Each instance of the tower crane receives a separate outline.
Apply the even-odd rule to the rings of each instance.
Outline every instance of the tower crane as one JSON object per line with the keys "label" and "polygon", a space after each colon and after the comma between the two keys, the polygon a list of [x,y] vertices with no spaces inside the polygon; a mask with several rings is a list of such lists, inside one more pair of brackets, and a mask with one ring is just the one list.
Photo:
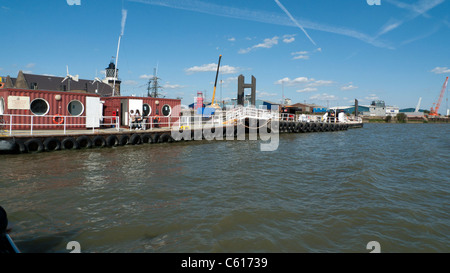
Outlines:
{"label": "tower crane", "polygon": [[434,108],[432,107],[429,115],[433,116],[437,116],[439,115],[438,113],[445,91],[447,87],[448,79],[448,77],[447,76],[443,86],[437,103],[436,103]]}

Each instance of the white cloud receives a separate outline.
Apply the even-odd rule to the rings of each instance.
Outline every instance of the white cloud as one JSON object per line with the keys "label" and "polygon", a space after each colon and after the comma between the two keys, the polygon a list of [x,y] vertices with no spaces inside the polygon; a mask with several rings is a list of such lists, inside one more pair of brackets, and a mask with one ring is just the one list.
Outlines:
{"label": "white cloud", "polygon": [[296,35],[294,34],[292,35],[284,35],[283,38],[283,42],[286,43],[291,43],[295,41],[295,37]]}
{"label": "white cloud", "polygon": [[299,56],[295,56],[291,59],[295,60],[302,59],[306,60],[310,58],[309,57],[308,55],[297,55]]}
{"label": "white cloud", "polygon": [[307,92],[314,92],[318,90],[317,88],[307,87],[306,88],[299,90],[295,91],[300,93]]}
{"label": "white cloud", "polygon": [[340,89],[344,91],[346,90],[350,90],[357,89],[358,87],[353,85],[351,82],[350,83],[346,85],[341,87]]}
{"label": "white cloud", "polygon": [[222,80],[221,84],[225,87],[227,87],[231,85],[234,86],[238,85],[237,84],[238,77],[229,77],[227,78]]}
{"label": "white cloud", "polygon": [[139,83],[133,80],[127,80],[122,83],[125,85],[136,85]]}
{"label": "white cloud", "polygon": [[263,97],[274,97],[279,95],[276,93],[271,93],[263,91],[257,91],[258,96]]}
{"label": "white cloud", "polygon": [[441,74],[450,73],[450,68],[446,67],[436,67],[432,70],[430,71],[436,74]]}
{"label": "white cloud", "polygon": [[329,80],[316,80],[313,78],[302,77],[298,77],[294,79],[291,79],[287,77],[284,78],[279,80],[274,83],[275,84],[279,84],[277,85],[283,84],[286,86],[293,86],[302,85],[305,87],[304,88],[297,91],[298,92],[310,92],[317,91],[317,87],[322,86],[326,86],[334,84],[334,82]]}
{"label": "white cloud", "polygon": [[[195,66],[185,69],[185,70],[187,74],[191,74],[201,72],[213,72],[217,71],[217,64],[213,63],[209,64],[205,64],[200,66]],[[238,73],[239,69],[237,67],[233,67],[228,65],[225,65],[220,67],[220,72],[223,74],[233,74]]]}
{"label": "white cloud", "polygon": [[162,86],[165,89],[180,89],[186,87],[178,84],[170,84],[170,82],[165,82],[167,83]]}
{"label": "white cloud", "polygon": [[279,80],[274,83],[277,84],[283,84],[283,83],[288,86],[293,86],[295,85],[307,83],[312,81],[315,79],[309,79],[306,77],[299,77],[291,80],[290,78],[286,77],[284,78]]}
{"label": "white cloud", "polygon": [[309,59],[309,54],[308,56],[309,52],[307,51],[300,51],[296,52],[292,52],[291,55],[295,56],[292,58],[293,60],[304,59]]}
{"label": "white cloud", "polygon": [[380,98],[375,94],[370,94],[370,95],[365,97],[364,99],[365,99],[369,101],[377,100]]}
{"label": "white cloud", "polygon": [[319,80],[315,81],[315,79],[313,82],[308,84],[307,86],[310,87],[325,86],[333,84],[335,82],[328,80]]}
{"label": "white cloud", "polygon": [[34,63],[29,63],[24,67],[28,68],[32,68],[36,66],[36,64]]}
{"label": "white cloud", "polygon": [[142,79],[150,79],[154,77],[155,76],[151,75],[143,74],[144,75],[140,75],[139,78]]}
{"label": "white cloud", "polygon": [[291,55],[304,55],[310,53],[307,51],[301,51],[297,52],[292,52]]}
{"label": "white cloud", "polygon": [[233,37],[232,37],[227,40],[233,42],[237,40]]}
{"label": "white cloud", "polygon": [[272,48],[273,46],[278,44],[278,40],[279,38],[280,37],[276,36],[272,38],[267,38],[261,43],[255,45],[246,49],[241,49],[237,52],[240,54],[245,54],[257,48]]}
{"label": "white cloud", "polygon": [[337,100],[337,97],[334,95],[332,95],[325,93],[321,94],[319,94],[311,96],[309,99],[312,100],[324,101],[331,100]]}

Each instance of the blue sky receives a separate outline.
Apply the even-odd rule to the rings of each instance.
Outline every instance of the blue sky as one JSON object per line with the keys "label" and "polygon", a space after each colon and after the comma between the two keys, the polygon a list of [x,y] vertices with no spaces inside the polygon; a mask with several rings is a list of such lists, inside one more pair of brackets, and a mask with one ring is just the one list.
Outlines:
{"label": "blue sky", "polygon": [[[356,97],[363,105],[374,99],[385,100],[387,104],[401,107],[414,107],[422,96],[421,109],[429,109],[437,100],[446,76],[450,76],[450,0],[380,0],[381,5],[369,5],[366,0],[130,0],[80,0],[81,5],[68,5],[67,0],[34,1],[30,0],[4,1],[0,2],[0,20],[2,28],[0,75],[16,76],[19,70],[35,74],[65,76],[67,64],[72,75],[78,74],[81,78],[90,79],[99,76],[116,53],[118,39],[121,32],[122,10],[126,10],[127,14],[120,50],[118,67],[124,95],[146,95],[146,82],[156,66],[167,98],[183,97],[183,104],[191,104],[197,91],[203,91],[210,100],[212,95],[218,57],[222,54],[221,69],[216,97],[224,99],[236,98],[237,76],[243,74],[248,82],[253,74],[257,79],[257,98],[280,102],[283,95],[295,102],[315,103],[326,106],[351,105]],[[446,92],[440,112],[444,113],[446,106]]]}

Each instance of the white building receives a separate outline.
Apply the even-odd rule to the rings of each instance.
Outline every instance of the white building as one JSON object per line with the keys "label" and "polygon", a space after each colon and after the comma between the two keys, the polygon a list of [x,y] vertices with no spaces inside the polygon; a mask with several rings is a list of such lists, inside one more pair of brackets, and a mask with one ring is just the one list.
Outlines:
{"label": "white building", "polygon": [[396,116],[399,112],[399,107],[395,106],[387,106],[385,107],[386,109],[386,116]]}

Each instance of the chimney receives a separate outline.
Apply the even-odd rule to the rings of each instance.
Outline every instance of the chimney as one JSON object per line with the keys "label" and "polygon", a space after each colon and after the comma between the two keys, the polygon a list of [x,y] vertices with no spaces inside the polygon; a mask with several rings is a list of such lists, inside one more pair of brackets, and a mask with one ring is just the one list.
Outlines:
{"label": "chimney", "polygon": [[20,70],[16,80],[15,88],[22,89],[28,89],[29,87],[22,71],[23,70]]}
{"label": "chimney", "polygon": [[5,88],[14,88],[14,86],[10,76],[8,75],[6,79]]}

